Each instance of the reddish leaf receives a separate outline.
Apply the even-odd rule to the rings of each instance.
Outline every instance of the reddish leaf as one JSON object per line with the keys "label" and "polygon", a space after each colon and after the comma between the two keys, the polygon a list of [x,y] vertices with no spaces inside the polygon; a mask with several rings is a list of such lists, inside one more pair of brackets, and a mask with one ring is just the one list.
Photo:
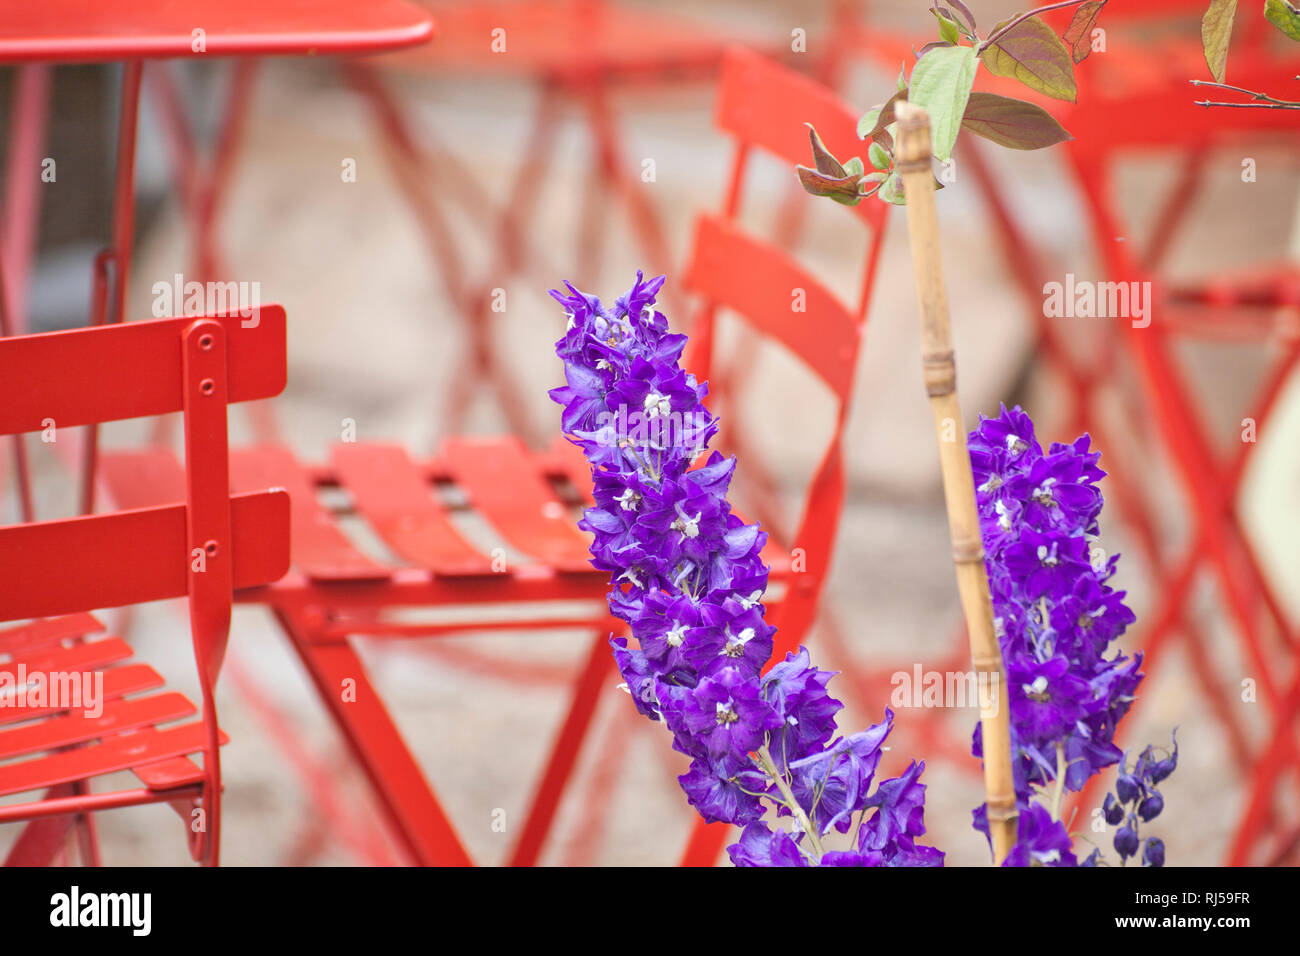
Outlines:
{"label": "reddish leaf", "polygon": [[1029,102],[985,92],[972,92],[962,119],[963,128],[1005,147],[1023,150],[1044,148],[1071,139],[1070,135],[1046,110]]}
{"label": "reddish leaf", "polygon": [[1079,64],[1091,53],[1091,33],[1098,17],[1107,0],[1090,0],[1078,6],[1069,25],[1062,36],[1064,42],[1071,50],[1074,63]]}
{"label": "reddish leaf", "polygon": [[846,171],[836,158],[825,147],[815,129],[811,124],[805,124],[809,127],[812,150],[817,172],[828,178],[839,179],[846,176]]}
{"label": "reddish leaf", "polygon": [[802,187],[811,195],[827,197],[846,205],[855,205],[860,199],[859,183],[862,179],[862,175],[851,175],[840,177],[831,177],[799,164],[796,168]]}

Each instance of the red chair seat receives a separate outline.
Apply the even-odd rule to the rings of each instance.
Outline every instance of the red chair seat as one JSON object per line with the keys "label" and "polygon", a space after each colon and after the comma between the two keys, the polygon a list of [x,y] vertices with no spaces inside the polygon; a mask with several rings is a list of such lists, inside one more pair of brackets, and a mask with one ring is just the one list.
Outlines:
{"label": "red chair seat", "polygon": [[[580,0],[529,0],[516,2],[426,3],[439,27],[436,42],[419,50],[404,51],[386,59],[386,63],[423,70],[545,76],[593,74],[657,75],[667,71],[709,71],[718,66],[727,40],[704,25],[620,4]],[[494,37],[506,43],[504,52],[494,52]]]}
{"label": "red chair seat", "polygon": [[203,750],[205,729],[199,720],[175,724],[198,713],[195,707],[183,694],[162,691],[164,680],[149,666],[131,662],[132,649],[117,636],[83,639],[105,628],[89,613],[38,620],[0,632],[0,672],[11,686],[19,674],[79,674],[83,680],[102,672],[102,696],[94,702],[100,713],[90,717],[85,706],[67,707],[70,702],[27,704],[8,691],[0,706],[0,796],[36,791],[131,769],[149,790],[165,790],[202,782],[203,770],[187,757]]}
{"label": "red chair seat", "polygon": [[[238,492],[277,487],[287,489],[291,502],[291,560],[293,569],[317,584],[388,581],[401,570],[416,569],[443,578],[481,577],[499,582],[504,602],[517,579],[547,573],[589,581],[591,597],[604,597],[609,575],[590,566],[589,536],[575,527],[583,502],[562,496],[554,482],[567,480],[575,490],[590,488],[590,475],[582,458],[569,453],[567,443],[542,454],[530,452],[514,437],[449,439],[432,462],[418,463],[398,444],[350,443],[335,446],[325,469],[309,469],[285,447],[265,445],[231,451],[231,485]],[[101,462],[102,474],[118,508],[140,508],[177,501],[183,490],[181,464],[168,449],[105,453]],[[765,555],[777,580],[790,573],[789,553],[770,541]],[[359,534],[349,534],[349,520],[358,518],[390,554],[376,556]],[[346,492],[347,504],[331,508],[326,497],[333,488]],[[481,531],[476,538],[461,529],[475,526]]]}

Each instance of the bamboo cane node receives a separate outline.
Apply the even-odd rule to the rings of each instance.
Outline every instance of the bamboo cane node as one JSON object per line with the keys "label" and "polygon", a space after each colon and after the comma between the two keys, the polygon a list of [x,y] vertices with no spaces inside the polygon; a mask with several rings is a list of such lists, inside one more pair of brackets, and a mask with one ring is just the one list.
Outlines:
{"label": "bamboo cane node", "polygon": [[1000,677],[1003,662],[1000,654],[995,655],[972,655],[972,663],[976,670],[989,673],[997,673]]}
{"label": "bamboo cane node", "polygon": [[1015,820],[1018,816],[1014,796],[988,796],[986,802],[988,819],[992,822],[1004,822]]}
{"label": "bamboo cane node", "polygon": [[985,555],[981,540],[976,537],[969,537],[952,540],[952,560],[958,564],[972,564],[978,562],[983,562]]}
{"label": "bamboo cane node", "polygon": [[895,168],[902,174],[922,169],[930,171],[931,139],[928,113],[921,107],[906,101],[901,101],[895,104],[895,118],[898,124],[897,149],[895,157]]}
{"label": "bamboo cane node", "polygon": [[952,349],[946,351],[925,353],[922,358],[923,377],[928,397],[939,397],[953,393],[956,389],[956,375],[955,356]]}

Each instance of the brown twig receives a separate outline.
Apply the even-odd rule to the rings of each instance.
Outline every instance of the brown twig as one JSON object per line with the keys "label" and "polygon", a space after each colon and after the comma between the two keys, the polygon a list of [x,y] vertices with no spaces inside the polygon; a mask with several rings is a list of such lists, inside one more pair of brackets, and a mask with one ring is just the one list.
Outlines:
{"label": "brown twig", "polygon": [[[972,472],[956,387],[956,366],[949,325],[949,312],[939,253],[938,228],[931,163],[930,119],[924,109],[912,103],[900,102],[895,106],[898,130],[895,166],[903,180],[921,324],[924,379],[934,418],[957,582],[968,632],[973,666],[979,676],[986,801],[994,864],[1000,865],[1016,841],[1016,813],[1010,749],[1009,707],[1003,706],[1005,681],[1002,658],[995,631]],[[996,704],[991,688],[997,688]]]}

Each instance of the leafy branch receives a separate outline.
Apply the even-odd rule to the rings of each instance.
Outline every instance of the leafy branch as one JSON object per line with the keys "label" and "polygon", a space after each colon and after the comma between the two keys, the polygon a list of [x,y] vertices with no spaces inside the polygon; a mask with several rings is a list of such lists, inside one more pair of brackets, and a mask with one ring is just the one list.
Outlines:
{"label": "leafy branch", "polygon": [[[1228,49],[1236,18],[1237,0],[1212,0],[1202,20],[1202,45],[1207,66],[1213,78],[1213,82],[1195,80],[1189,81],[1196,87],[1204,86],[1247,96],[1245,101],[1198,100],[1195,105],[1209,107],[1275,109],[1300,109],[1300,101],[1284,100],[1266,94],[1227,84],[1225,80]],[[1288,0],[1266,0],[1263,11],[1265,19],[1290,39],[1300,42],[1300,8]]]}
{"label": "leafy branch", "polygon": [[[904,100],[925,107],[931,119],[933,156],[947,164],[961,129],[1008,148],[1025,150],[1045,148],[1072,138],[1046,109],[1025,100],[972,90],[981,64],[993,75],[1015,78],[1030,89],[1053,98],[1073,102],[1077,94],[1073,68],[1092,52],[1094,27],[1107,0],[1064,0],[1030,10],[997,23],[985,38],[979,34],[974,15],[961,0],[934,0],[930,11],[937,21],[938,38],[919,50],[909,78],[905,67],[901,67],[895,94],[860,117],[857,130],[859,138],[870,141],[866,161],[856,156],[841,164],[827,149],[810,126],[814,167],[797,166],[801,183],[808,192],[851,206],[872,195],[892,204],[904,204],[903,184],[894,164],[895,104]],[[1067,28],[1060,36],[1039,15],[1068,7],[1077,8]]]}

